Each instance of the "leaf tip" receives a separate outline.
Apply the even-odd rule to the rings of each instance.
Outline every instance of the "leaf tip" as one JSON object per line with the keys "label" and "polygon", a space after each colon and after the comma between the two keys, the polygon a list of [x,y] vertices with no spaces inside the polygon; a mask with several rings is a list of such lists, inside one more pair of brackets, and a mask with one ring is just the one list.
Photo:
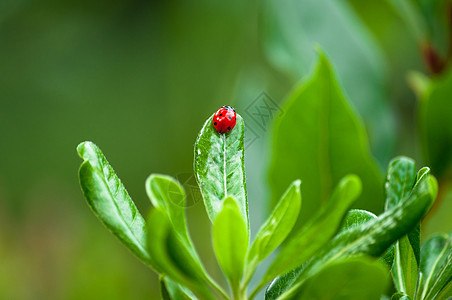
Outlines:
{"label": "leaf tip", "polygon": [[415,164],[415,161],[411,158],[406,156],[400,155],[401,156],[397,156],[392,159],[389,164],[390,165],[400,162],[404,163]]}
{"label": "leaf tip", "polygon": [[355,197],[357,197],[361,194],[362,188],[362,184],[361,180],[357,175],[353,174],[348,174],[341,180],[340,185],[342,185],[352,190]]}
{"label": "leaf tip", "polygon": [[227,209],[226,208],[230,209],[234,209],[239,210],[239,209],[238,205],[236,201],[233,197],[228,197],[224,199],[223,204],[223,209]]}
{"label": "leaf tip", "polygon": [[325,69],[331,72],[331,68],[332,69],[330,61],[327,55],[323,49],[320,45],[316,44],[314,47],[315,51],[316,52],[318,56],[317,63],[317,68],[316,66],[317,71],[322,70],[320,69]]}
{"label": "leaf tip", "polygon": [[89,141],[85,141],[80,143],[79,143],[77,147],[76,148],[77,152],[82,159],[87,160],[87,155],[85,154],[93,149],[97,148],[97,147],[93,142]]}

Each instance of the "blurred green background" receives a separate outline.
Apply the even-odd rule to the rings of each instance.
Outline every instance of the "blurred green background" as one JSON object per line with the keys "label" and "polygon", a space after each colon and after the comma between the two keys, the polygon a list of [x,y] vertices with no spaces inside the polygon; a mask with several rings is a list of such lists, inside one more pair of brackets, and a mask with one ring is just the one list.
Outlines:
{"label": "blurred green background", "polygon": [[[337,0],[193,1],[63,1],[1,0],[0,8],[0,299],[156,299],[159,293],[157,276],[140,262],[108,232],[89,210],[79,188],[77,172],[80,161],[74,149],[80,141],[91,140],[100,146],[143,214],[151,207],[144,190],[144,180],[152,171],[188,178],[192,171],[193,145],[198,131],[210,114],[224,104],[234,105],[256,137],[246,150],[246,164],[252,230],[257,230],[270,206],[267,183],[269,119],[266,127],[262,128],[249,116],[243,113],[263,91],[280,105],[297,81],[310,72],[316,57],[313,46],[320,45],[330,57],[347,94],[366,125],[372,152],[383,171],[390,158],[401,153],[415,158],[419,166],[424,162],[419,139],[417,113],[418,102],[406,79],[409,71],[416,70],[429,74],[423,62],[420,39],[424,33],[414,30],[389,1],[370,2]],[[193,198],[187,213],[192,236],[207,267],[218,279],[219,273],[210,243],[209,221],[200,202]],[[431,215],[424,229],[425,234],[452,229],[443,220],[452,206],[450,196],[437,216]],[[431,38],[440,53],[448,52],[442,31]]]}

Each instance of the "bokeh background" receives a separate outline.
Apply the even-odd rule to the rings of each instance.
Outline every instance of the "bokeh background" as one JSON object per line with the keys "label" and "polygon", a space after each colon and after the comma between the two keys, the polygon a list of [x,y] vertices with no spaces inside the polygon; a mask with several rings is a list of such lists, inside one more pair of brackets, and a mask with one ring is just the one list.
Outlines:
{"label": "bokeh background", "polygon": [[[315,46],[320,45],[331,59],[347,95],[366,126],[372,151],[382,171],[393,156],[403,154],[415,158],[419,167],[424,162],[419,139],[417,113],[418,101],[407,80],[407,74],[414,70],[430,76],[423,53],[425,33],[404,18],[392,1],[322,0],[207,1],[171,1],[0,0],[0,299],[157,299],[159,291],[157,276],[123,247],[92,214],[81,193],[77,174],[80,161],[75,149],[79,142],[90,139],[100,146],[143,214],[151,208],[144,191],[145,177],[154,172],[185,178],[189,188],[192,184],[193,143],[204,122],[219,106],[230,104],[241,114],[264,92],[280,107],[295,84],[310,71],[316,59]],[[255,233],[269,209],[269,195],[267,185],[269,130],[273,116],[262,127],[246,114],[242,115],[255,137],[246,150],[246,166],[252,228]],[[208,269],[221,280],[210,243],[209,223],[202,204],[195,196],[187,210],[191,234]],[[434,232],[452,230],[448,214],[452,208],[450,199],[446,198],[426,221],[424,238]],[[447,53],[447,34],[439,21],[429,39],[440,53]]]}

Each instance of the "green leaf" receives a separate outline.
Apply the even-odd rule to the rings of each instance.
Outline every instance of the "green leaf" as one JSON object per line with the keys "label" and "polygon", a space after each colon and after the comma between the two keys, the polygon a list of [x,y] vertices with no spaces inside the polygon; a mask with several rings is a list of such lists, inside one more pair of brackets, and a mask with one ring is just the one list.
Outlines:
{"label": "green leaf", "polygon": [[187,287],[201,299],[213,299],[215,298],[205,283],[205,275],[196,258],[188,250],[180,239],[178,235],[174,230],[172,224],[165,211],[158,208],[153,208],[150,213],[147,224],[148,236],[147,246],[150,254],[155,259],[157,271],[162,275],[170,277],[170,279]]}
{"label": "green leaf", "polygon": [[348,259],[334,263],[326,267],[321,271],[307,280],[298,293],[284,298],[285,299],[333,300],[379,300],[381,295],[385,290],[388,285],[388,274],[386,268],[382,264],[377,261],[373,261],[364,257]]}
{"label": "green leaf", "polygon": [[407,295],[403,293],[396,293],[392,295],[391,300],[411,300],[411,298]]}
{"label": "green leaf", "polygon": [[423,177],[416,185],[408,198],[386,212],[377,218],[369,221],[359,226],[355,226],[347,230],[340,233],[311,260],[302,267],[300,267],[285,275],[274,280],[283,282],[284,286],[279,288],[279,292],[275,293],[271,291],[266,292],[275,295],[286,293],[290,294],[298,289],[302,285],[304,280],[317,273],[330,263],[347,257],[365,254],[374,257],[379,257],[396,241],[413,229],[431,206],[437,194],[437,183],[433,176],[428,175]]}
{"label": "green leaf", "polygon": [[452,71],[449,71],[447,74],[432,81],[431,85],[420,99],[419,117],[420,125],[421,141],[424,157],[428,165],[432,168],[432,172],[441,179],[442,176],[448,174],[452,168],[452,122],[449,121],[452,119],[452,111],[450,108],[450,96],[452,93]]}
{"label": "green leaf", "polygon": [[336,232],[344,215],[350,206],[356,199],[359,195],[361,191],[361,183],[358,177],[354,175],[348,175],[342,179],[336,188],[330,200],[310,221],[291,236],[271,265],[264,276],[258,288],[262,287],[269,281],[275,277],[289,271],[294,268],[301,265],[308,260],[327,243]]}
{"label": "green leaf", "polygon": [[[392,272],[394,280],[395,286],[398,292],[406,294],[413,300],[415,296],[419,270],[420,242],[420,224],[418,224],[413,231],[395,243],[394,248],[394,262]],[[385,205],[386,209],[391,209],[408,197],[415,183],[416,177],[415,164],[412,159],[405,157],[397,157],[390,162],[387,173],[385,186],[386,192],[386,201]],[[419,170],[419,179],[429,172],[428,168]]]}
{"label": "green leaf", "polygon": [[185,192],[182,186],[175,179],[170,176],[158,174],[151,174],[146,181],[146,192],[154,207],[159,208],[166,211],[173,225],[174,229],[179,235],[182,240],[187,246],[192,245],[192,243],[189,237],[186,224],[185,209],[185,200],[186,202]]}
{"label": "green leaf", "polygon": [[247,255],[247,263],[245,281],[247,283],[253,274],[258,263],[264,259],[282,243],[291,231],[298,217],[301,206],[301,193],[300,189],[301,181],[296,179],[286,191],[271,214],[266,221],[261,227]]}
{"label": "green leaf", "polygon": [[390,209],[397,205],[401,202],[403,198],[408,196],[412,189],[415,183],[416,178],[416,174],[415,165],[414,161],[410,158],[401,156],[394,159],[390,161],[387,171],[385,187],[386,194],[385,209]]}
{"label": "green leaf", "polygon": [[420,267],[423,280],[423,286],[421,299],[445,299],[437,296],[439,295],[449,295],[452,291],[452,287],[451,283],[452,277],[452,237],[447,234],[442,234],[433,236],[423,243],[421,250],[421,263]]}
{"label": "green leaf", "polygon": [[[342,232],[350,229],[354,227],[359,226],[377,218],[373,213],[363,210],[353,209],[348,212],[342,223],[341,228],[338,232]],[[394,257],[394,250],[392,245],[379,259],[383,262],[391,269],[393,265]]]}
{"label": "green leaf", "polygon": [[213,222],[223,207],[223,200],[229,197],[233,197],[239,206],[240,213],[248,228],[249,224],[244,162],[244,121],[238,113],[236,125],[232,131],[224,134],[219,134],[213,126],[212,121],[213,115],[206,121],[195,142],[195,149],[194,172],[201,191],[209,218]]}
{"label": "green leaf", "polygon": [[212,229],[213,243],[214,248],[217,259],[221,268],[231,284],[233,290],[237,289],[243,274],[245,259],[248,248],[249,238],[246,225],[242,217],[238,206],[236,202],[233,198],[229,197],[223,201],[223,208],[214,220]]}
{"label": "green leaf", "polygon": [[441,291],[437,295],[435,299],[445,299],[450,300],[452,296],[452,280],[449,280],[449,281]]}
{"label": "green leaf", "polygon": [[377,218],[377,216],[372,213],[368,211],[357,209],[353,209],[349,211],[348,211],[340,227],[339,233],[340,232],[341,232],[363,224],[373,219]]}
{"label": "green leaf", "polygon": [[[177,241],[173,248],[181,250],[176,252],[173,258],[177,258],[179,252],[184,251],[184,255],[188,256],[188,260],[192,262],[192,268],[199,277],[204,279],[214,287],[219,293],[224,294],[224,292],[210,277],[205,270],[193,244],[187,230],[185,212],[185,204],[186,200],[185,191],[178,181],[168,175],[151,174],[146,181],[146,191],[154,207],[165,212],[171,224],[171,231],[177,236],[177,240],[174,239],[169,241]],[[182,255],[179,264],[183,269],[186,264]],[[185,253],[186,250],[189,254]]]}
{"label": "green leaf", "polygon": [[318,210],[330,197],[334,186],[347,174],[352,173],[358,175],[363,181],[363,193],[354,205],[372,211],[381,211],[382,185],[381,176],[376,164],[370,155],[365,130],[348,103],[337,81],[331,66],[324,54],[320,53],[318,63],[314,73],[293,92],[283,107],[284,115],[276,119],[274,124],[272,148],[272,156],[269,179],[273,200],[284,192],[287,182],[299,177],[304,183],[303,195],[304,201],[300,219],[303,223]]}
{"label": "green leaf", "polygon": [[160,276],[159,282],[160,280],[161,295],[163,300],[194,300],[198,299],[196,297],[191,291],[170,279],[169,277]]}
{"label": "green leaf", "polygon": [[409,241],[408,237],[404,236],[394,246],[395,252],[394,263],[392,272],[396,289],[398,292],[405,293],[414,299],[418,277],[418,266],[413,250]]}
{"label": "green leaf", "polygon": [[[287,0],[283,2],[276,0],[268,0],[262,3],[262,11],[263,17],[262,27],[264,52],[272,65],[287,76],[293,85],[309,73],[316,60],[316,54],[312,46],[318,44],[328,53],[335,68],[345,91],[353,105],[365,121],[371,140],[371,147],[375,155],[382,161],[386,162],[389,158],[394,140],[394,119],[389,106],[387,90],[387,61],[380,46],[360,16],[355,13],[355,9],[350,5],[350,1],[310,0]],[[293,127],[293,131],[298,130],[301,125],[308,126],[315,131],[316,125],[321,122],[305,122],[300,118],[300,125]],[[279,186],[279,190],[273,192],[275,202],[284,189],[287,182],[300,176],[296,176],[285,181],[284,186]],[[311,201],[306,193],[311,187],[305,179],[301,178],[306,186],[303,193],[303,198]],[[353,170],[348,170],[342,174],[337,179],[349,172],[358,174],[366,187],[367,179]],[[318,113],[313,111],[311,106],[306,114],[312,120],[314,115]],[[362,199],[370,200],[365,191]],[[302,145],[306,147],[312,147],[308,143]],[[378,2],[379,7],[385,4]],[[307,163],[315,164],[315,160]]]}
{"label": "green leaf", "polygon": [[139,258],[145,263],[155,269],[156,264],[154,260],[149,254],[146,248],[146,227],[145,222],[123,185],[99,148],[93,142],[83,142],[77,146],[78,155],[84,160],[79,170],[79,174],[80,184],[85,197],[89,205],[95,214],[115,236]]}

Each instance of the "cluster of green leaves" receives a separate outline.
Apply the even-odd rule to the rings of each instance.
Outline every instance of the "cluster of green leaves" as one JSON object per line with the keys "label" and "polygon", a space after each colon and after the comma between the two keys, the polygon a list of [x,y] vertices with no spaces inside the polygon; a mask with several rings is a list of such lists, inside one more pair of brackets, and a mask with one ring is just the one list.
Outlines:
{"label": "cluster of green leaves", "polygon": [[[352,210],[346,217],[338,233],[318,254],[296,269],[274,280],[267,290],[267,299],[296,299],[305,297],[306,284],[321,274],[325,268],[340,261],[346,262],[350,258],[365,256],[379,258],[391,267],[395,250],[387,250],[393,242],[404,236],[406,232],[415,227],[420,219],[431,206],[437,193],[437,187],[435,179],[429,174],[429,170],[425,168],[419,171],[416,183],[405,187],[405,197],[395,205],[391,206],[385,213],[378,217],[369,212],[361,210]],[[369,282],[374,282],[374,287],[379,286],[382,290],[372,295],[368,295],[368,285],[355,286],[349,290],[340,290],[348,295],[346,299],[379,299],[385,288],[385,279],[388,272],[383,272],[384,276],[380,276],[378,280],[374,277],[376,273],[369,271]],[[388,172],[388,177],[385,185],[387,190],[387,200],[399,195],[394,193],[393,187],[399,187],[399,183],[409,181],[403,171],[403,166],[393,167],[401,161],[409,159],[402,157],[392,161]],[[331,297],[325,299],[334,299],[335,291],[331,291]],[[362,281],[367,275],[363,274],[359,276]],[[323,285],[320,280],[317,285]]]}
{"label": "cluster of green leaves", "polygon": [[[421,247],[420,242],[420,223],[412,231],[395,243],[394,248],[394,263],[392,267],[392,276],[394,280],[394,284],[398,293],[393,296],[396,299],[444,299],[452,294],[452,238],[446,234],[432,236]],[[402,157],[393,161],[388,168],[386,190],[386,209],[389,210],[400,203],[406,201],[412,191],[422,177],[427,176],[429,169],[425,168],[421,169],[416,176],[414,160]]]}
{"label": "cluster of green leaves", "polygon": [[[194,170],[212,226],[212,243],[219,264],[229,283],[231,293],[227,293],[206,271],[189,236],[185,216],[185,193],[183,187],[171,176],[151,174],[146,181],[146,190],[153,207],[146,221],[140,214],[126,190],[99,148],[91,142],[81,143],[77,149],[83,160],[79,173],[81,186],[89,205],[101,221],[139,258],[160,275],[163,299],[216,299],[220,296],[226,299],[253,299],[265,285],[272,281],[266,292],[266,299],[379,299],[387,287],[388,267],[394,265],[392,274],[399,274],[398,265],[402,266],[401,291],[406,292],[412,290],[409,264],[401,261],[400,253],[410,246],[416,261],[416,239],[420,220],[432,205],[437,193],[437,185],[428,168],[421,169],[416,178],[412,161],[406,158],[397,158],[390,165],[386,181],[387,211],[378,217],[365,210],[349,210],[363,192],[370,194],[376,191],[363,184],[357,175],[369,178],[375,168],[368,156],[364,132],[349,107],[337,83],[327,58],[322,53],[314,74],[298,88],[288,102],[291,107],[279,124],[275,124],[275,144],[273,167],[281,165],[289,174],[274,170],[280,176],[273,181],[280,184],[294,180],[285,190],[268,218],[251,242],[244,164],[244,121],[237,113],[237,126],[228,134],[220,134],[212,127],[212,115],[205,123],[195,143]],[[293,149],[282,132],[297,120],[304,105],[311,111],[326,109],[335,112],[318,132],[303,132],[322,149],[324,144],[331,145],[340,152],[311,153],[308,157],[298,158],[294,150],[290,157],[282,153],[284,149]],[[450,248],[450,241],[444,244],[436,240],[427,244],[423,259],[418,259],[418,263],[428,276],[423,282],[424,299],[446,293],[450,286],[450,255],[438,251],[437,244]],[[296,225],[301,209],[301,182],[288,164],[287,159],[314,160],[321,166],[320,171],[330,176],[327,182],[313,182],[310,197],[316,197],[320,204],[316,206],[308,205],[302,224]],[[278,248],[279,252],[249,295],[249,284],[259,264]],[[348,140],[338,139],[330,132],[343,130],[349,133]],[[347,164],[336,164],[335,154],[347,160]],[[313,121],[323,125],[325,120],[306,117],[305,122]],[[354,153],[347,154],[344,149],[356,149]],[[435,261],[429,253],[439,253]],[[390,245],[399,240],[393,250]],[[309,178],[302,173],[301,178]]]}

